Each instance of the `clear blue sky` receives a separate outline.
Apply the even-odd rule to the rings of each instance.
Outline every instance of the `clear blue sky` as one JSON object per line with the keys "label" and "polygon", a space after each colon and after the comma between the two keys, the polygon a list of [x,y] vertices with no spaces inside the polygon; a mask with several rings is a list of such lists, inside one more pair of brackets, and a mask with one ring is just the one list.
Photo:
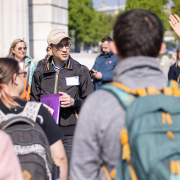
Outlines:
{"label": "clear blue sky", "polygon": [[[123,4],[124,5],[126,1],[127,0],[93,0],[94,8],[97,8],[102,6],[100,5],[104,2],[106,5],[107,6],[111,6],[118,5],[119,2],[121,6]],[[172,0],[169,1],[172,2]]]}

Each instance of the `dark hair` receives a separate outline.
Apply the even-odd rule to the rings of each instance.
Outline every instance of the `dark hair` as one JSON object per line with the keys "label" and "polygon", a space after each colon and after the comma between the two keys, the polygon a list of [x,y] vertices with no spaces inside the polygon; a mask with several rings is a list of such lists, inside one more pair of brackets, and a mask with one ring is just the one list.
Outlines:
{"label": "dark hair", "polygon": [[18,61],[14,60],[16,59],[6,58],[0,58],[0,98],[2,102],[6,107],[10,109],[10,108],[19,106],[19,104],[14,101],[12,96],[10,94],[9,89],[7,85],[13,78],[13,76],[15,73],[19,73],[20,67]]}
{"label": "dark hair", "polygon": [[176,67],[177,69],[178,61],[180,60],[179,56],[180,48],[178,48],[177,51],[176,64],[175,68]]}
{"label": "dark hair", "polygon": [[111,38],[107,36],[105,37],[101,40],[102,43],[106,41],[108,42],[112,41],[112,38]]}
{"label": "dark hair", "polygon": [[144,56],[157,57],[160,49],[163,38],[163,25],[161,21],[156,15],[149,11],[141,9],[135,9],[126,12],[118,16],[117,20],[114,27],[114,37],[113,37],[118,50],[123,58],[135,56]]}

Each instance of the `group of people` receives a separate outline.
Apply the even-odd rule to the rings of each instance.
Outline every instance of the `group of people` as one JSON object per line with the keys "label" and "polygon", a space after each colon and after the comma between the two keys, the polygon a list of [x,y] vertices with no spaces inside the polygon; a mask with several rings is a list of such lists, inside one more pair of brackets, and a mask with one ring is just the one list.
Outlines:
{"label": "group of people", "polygon": [[[50,32],[47,38],[47,56],[38,63],[37,67],[30,57],[26,56],[27,45],[23,40],[15,40],[10,47],[8,58],[0,58],[0,110],[9,118],[22,114],[24,108],[28,101],[41,102],[41,95],[54,94],[60,94],[60,100],[61,108],[59,118],[59,124],[57,125],[52,117],[45,107],[41,104],[35,121],[41,126],[47,137],[50,147],[52,158],[56,165],[60,167],[60,180],[93,180],[97,179],[101,180],[105,180],[105,174],[102,167],[104,164],[110,174],[117,168],[119,153],[121,148],[120,139],[120,134],[122,131],[125,123],[126,111],[116,97],[109,92],[101,89],[102,85],[112,81],[121,83],[133,91],[140,87],[142,88],[153,87],[157,90],[160,90],[167,86],[168,81],[164,75],[156,58],[163,50],[162,42],[163,40],[163,24],[156,15],[146,10],[136,9],[126,12],[118,16],[114,29],[114,41],[109,37],[102,38],[102,53],[97,58],[94,65],[91,70],[77,62],[70,54],[70,37],[61,29],[56,29]],[[4,169],[0,175],[0,179],[4,180],[9,179],[22,179],[19,163],[12,149],[12,143],[9,138],[5,133],[0,131],[1,146],[0,149],[0,170]],[[180,18],[176,15],[174,16],[170,15],[170,24],[177,35],[180,37]],[[172,76],[177,80],[180,72],[176,71]],[[173,68],[177,69],[180,67],[178,60]],[[94,89],[99,91],[93,93]],[[178,51],[178,59],[180,54]]]}

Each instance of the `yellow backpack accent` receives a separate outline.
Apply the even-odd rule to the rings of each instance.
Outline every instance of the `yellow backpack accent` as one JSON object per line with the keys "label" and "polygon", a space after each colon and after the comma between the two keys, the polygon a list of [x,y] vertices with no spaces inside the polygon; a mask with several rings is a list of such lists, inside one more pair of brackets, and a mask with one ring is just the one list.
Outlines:
{"label": "yellow backpack accent", "polygon": [[174,140],[174,135],[172,131],[167,131],[167,136],[171,139],[169,140]]}
{"label": "yellow backpack accent", "polygon": [[31,174],[26,170],[24,170],[22,174],[24,179],[25,180],[30,180],[31,178]]}
{"label": "yellow backpack accent", "polygon": [[174,95],[173,94],[172,89],[169,87],[164,87],[163,90],[164,94],[168,96]]}
{"label": "yellow backpack accent", "polygon": [[172,161],[171,160],[170,165],[171,174],[175,174],[179,175],[180,173],[180,165],[179,161]]}
{"label": "yellow backpack accent", "polygon": [[128,167],[130,172],[131,178],[133,180],[138,180],[135,172],[132,166],[131,159],[131,155],[130,157],[131,152],[130,147],[128,140],[128,134],[126,129],[124,127],[121,134],[121,145],[123,146],[122,151],[122,159],[127,161],[128,163]]}
{"label": "yellow backpack accent", "polygon": [[109,84],[117,87],[128,93],[136,95],[135,94],[137,93],[126,86],[120,83],[116,82],[112,82],[110,83]]}

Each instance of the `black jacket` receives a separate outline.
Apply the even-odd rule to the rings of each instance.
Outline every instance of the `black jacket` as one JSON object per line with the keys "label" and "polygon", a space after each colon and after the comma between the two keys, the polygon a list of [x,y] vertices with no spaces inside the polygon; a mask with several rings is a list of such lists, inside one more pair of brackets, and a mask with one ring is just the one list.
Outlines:
{"label": "black jacket", "polygon": [[177,68],[176,69],[176,64],[173,64],[169,69],[168,75],[168,79],[171,80],[176,80],[176,82],[178,77],[179,77],[180,72],[180,68],[177,64]]}
{"label": "black jacket", "polygon": [[[60,124],[59,124],[65,136],[66,135],[73,135],[75,126],[77,119],[75,115],[75,111],[78,113],[86,97],[92,92],[93,92],[93,86],[89,72],[88,68],[82,65],[80,67],[78,62],[74,60],[70,57],[64,68],[57,72],[54,70],[50,63],[52,59],[52,57],[50,57],[46,62],[46,63],[36,69],[33,76],[31,90],[30,99],[36,101],[40,102],[40,96],[46,94],[55,94],[59,92],[64,92],[71,96],[71,97],[75,99],[75,104],[73,107],[65,108],[61,108],[60,113],[59,120]],[[79,65],[79,77],[80,85],[68,86],[66,86],[66,77],[70,77],[77,76],[78,72],[77,71]],[[42,72],[42,76],[40,75]]]}

